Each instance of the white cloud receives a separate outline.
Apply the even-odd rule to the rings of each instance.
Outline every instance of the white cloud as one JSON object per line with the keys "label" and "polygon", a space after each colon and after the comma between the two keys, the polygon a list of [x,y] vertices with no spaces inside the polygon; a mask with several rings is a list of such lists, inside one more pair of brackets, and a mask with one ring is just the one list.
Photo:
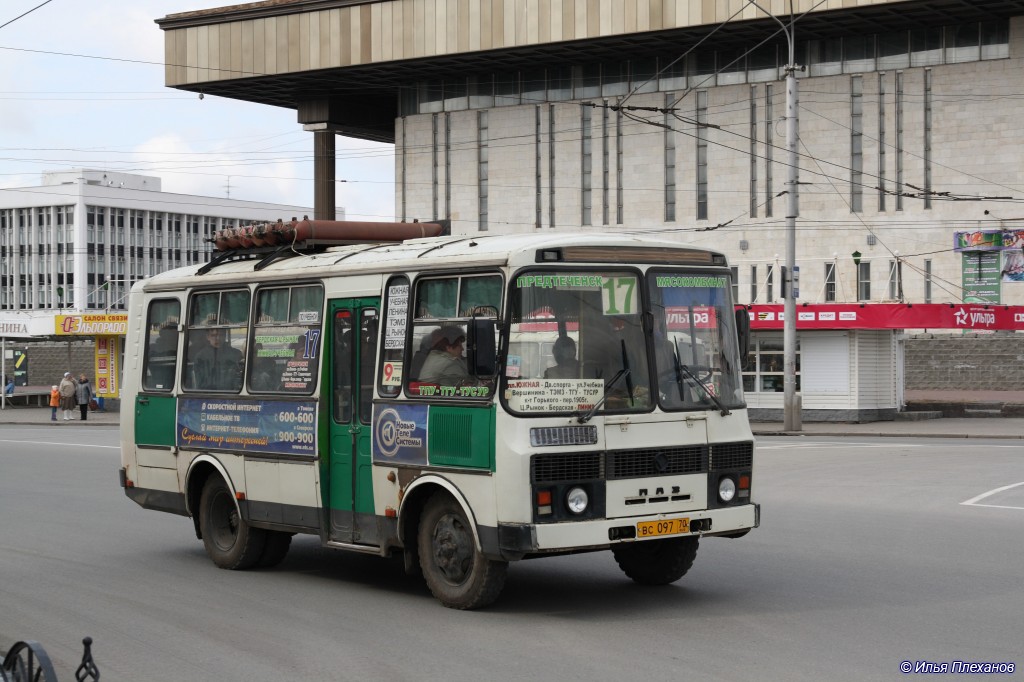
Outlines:
{"label": "white cloud", "polygon": [[[202,102],[192,94],[164,87],[164,69],[158,63],[163,61],[164,35],[154,21],[170,14],[227,4],[209,0],[137,0],[53,1],[0,31],[0,48],[0,57],[5,61],[0,77],[0,116],[5,134],[0,144],[0,187],[37,184],[41,171],[88,167],[158,175],[166,191],[224,197],[230,180],[232,198],[311,206],[313,202],[312,134],[303,132],[294,111],[207,96]],[[394,162],[390,146],[338,137],[338,179],[353,179],[352,183],[338,183],[337,200],[351,219],[390,220],[394,212]],[[3,0],[0,24],[38,5],[40,0]],[[43,53],[65,53],[112,58],[94,59]],[[18,147],[44,151],[20,151]]]}

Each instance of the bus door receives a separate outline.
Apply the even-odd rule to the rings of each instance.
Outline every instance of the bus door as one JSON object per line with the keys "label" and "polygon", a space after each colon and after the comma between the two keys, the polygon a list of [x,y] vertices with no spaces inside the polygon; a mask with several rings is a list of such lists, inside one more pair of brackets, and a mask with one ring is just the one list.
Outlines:
{"label": "bus door", "polygon": [[142,352],[143,365],[134,406],[134,441],[137,447],[140,466],[175,469],[177,462],[172,450],[176,444],[176,398],[174,394],[175,383],[178,372],[178,352],[180,341],[179,321],[181,310],[180,300],[172,298],[154,299],[148,303],[145,328],[143,332],[142,347],[138,347],[139,338],[132,339],[134,353]]}
{"label": "bus door", "polygon": [[327,489],[327,501],[330,521],[329,541],[373,545],[378,543],[378,537],[372,489],[371,427],[373,376],[379,318],[379,299],[340,299],[330,301],[331,329],[329,397],[331,414],[329,433],[330,448]]}

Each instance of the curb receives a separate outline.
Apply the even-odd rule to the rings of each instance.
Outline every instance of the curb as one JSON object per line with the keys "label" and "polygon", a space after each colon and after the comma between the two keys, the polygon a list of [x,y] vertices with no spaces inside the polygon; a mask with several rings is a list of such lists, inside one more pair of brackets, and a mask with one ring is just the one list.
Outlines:
{"label": "curb", "polygon": [[824,437],[871,437],[894,438],[934,438],[957,439],[972,439],[1019,440],[1024,439],[1024,434],[1018,435],[997,434],[935,433],[922,433],[910,432],[902,433],[859,431],[835,431],[823,432],[817,431],[813,432],[803,431],[764,431],[752,430],[754,436]]}

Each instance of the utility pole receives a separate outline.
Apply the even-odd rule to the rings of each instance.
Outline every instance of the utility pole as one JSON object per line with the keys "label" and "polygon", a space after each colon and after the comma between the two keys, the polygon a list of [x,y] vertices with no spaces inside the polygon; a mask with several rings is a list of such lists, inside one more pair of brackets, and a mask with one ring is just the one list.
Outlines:
{"label": "utility pole", "polygon": [[796,76],[795,45],[792,18],[792,0],[790,0],[791,20],[788,26],[754,1],[749,2],[774,20],[782,27],[788,43],[788,61],[785,67],[786,75],[786,136],[788,171],[786,184],[787,188],[787,204],[785,245],[786,267],[782,282],[784,298],[784,431],[802,431],[801,410],[801,399],[796,390],[796,302],[794,286],[796,235],[796,220],[799,214],[798,189],[798,85]]}

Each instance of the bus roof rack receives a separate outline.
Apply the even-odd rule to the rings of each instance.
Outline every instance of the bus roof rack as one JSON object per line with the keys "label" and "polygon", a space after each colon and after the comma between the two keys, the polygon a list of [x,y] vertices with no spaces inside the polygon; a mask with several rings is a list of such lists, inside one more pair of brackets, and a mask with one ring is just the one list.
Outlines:
{"label": "bus roof rack", "polygon": [[211,238],[216,250],[212,259],[197,271],[197,275],[206,274],[222,263],[239,260],[261,259],[254,269],[261,270],[283,257],[319,252],[334,246],[361,244],[371,245],[399,243],[409,239],[450,235],[450,220],[438,220],[427,222],[383,222],[310,220],[305,217],[301,221],[294,218],[290,222],[262,223],[221,229]]}

